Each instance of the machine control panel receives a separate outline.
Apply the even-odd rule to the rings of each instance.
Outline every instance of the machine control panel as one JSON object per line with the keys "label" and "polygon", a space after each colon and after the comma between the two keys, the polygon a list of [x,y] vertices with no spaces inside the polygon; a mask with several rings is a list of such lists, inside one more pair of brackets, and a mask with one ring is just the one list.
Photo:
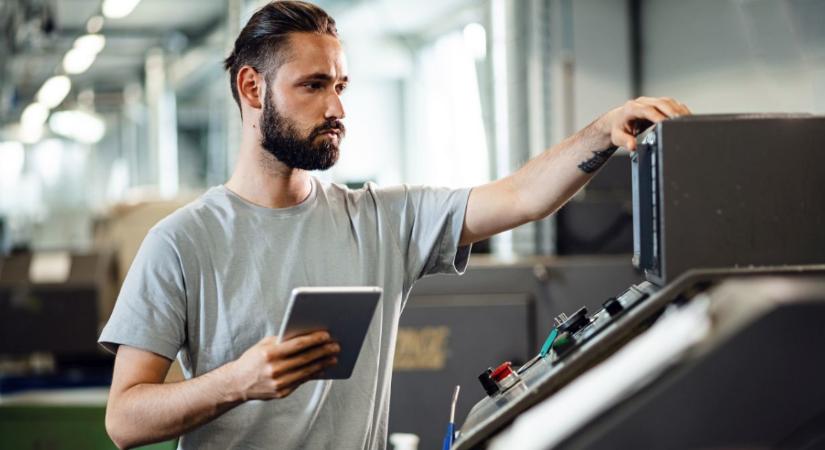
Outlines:
{"label": "machine control panel", "polygon": [[[505,414],[526,395],[553,375],[564,364],[565,360],[626,312],[657,291],[658,287],[648,282],[631,286],[619,296],[607,299],[603,304],[603,308],[589,316],[586,308],[582,307],[570,315],[561,313],[554,320],[554,326],[539,353],[525,364],[517,369],[513,368],[511,362],[504,362],[494,368],[488,368],[479,375],[479,380],[487,396],[477,403],[470,412],[461,430],[462,434],[471,433],[496,420],[497,416]],[[461,444],[461,434],[457,443]]]}

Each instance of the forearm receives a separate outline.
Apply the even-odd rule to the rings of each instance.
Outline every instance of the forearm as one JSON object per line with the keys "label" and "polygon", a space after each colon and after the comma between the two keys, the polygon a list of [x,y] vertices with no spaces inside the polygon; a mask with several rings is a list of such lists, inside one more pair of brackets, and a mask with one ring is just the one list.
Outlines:
{"label": "forearm", "polygon": [[158,442],[174,438],[215,418],[243,402],[242,396],[234,391],[228,364],[213,371],[198,377],[177,383],[161,384],[145,383],[136,385],[118,394],[116,400],[110,399],[106,416],[106,427],[113,440],[121,448],[129,448],[154,442]]}
{"label": "forearm", "polygon": [[466,245],[534,220],[543,218],[557,210],[568,200],[588,181],[615,150],[600,118],[577,133],[536,157],[512,174],[499,180],[475,188],[471,191],[460,244]]}
{"label": "forearm", "polygon": [[538,220],[551,214],[563,205],[594,176],[597,171],[617,149],[611,143],[609,133],[598,120],[534,158],[507,178],[517,199],[517,204],[527,220]]}
{"label": "forearm", "polygon": [[557,210],[587,183],[616,150],[615,145],[622,145],[631,151],[635,150],[637,128],[641,122],[657,123],[669,117],[690,114],[689,109],[673,99],[640,97],[608,112],[577,133],[531,160],[516,172],[502,179],[474,188],[470,194],[465,215],[460,244],[465,245],[487,238],[495,234],[547,216]]}

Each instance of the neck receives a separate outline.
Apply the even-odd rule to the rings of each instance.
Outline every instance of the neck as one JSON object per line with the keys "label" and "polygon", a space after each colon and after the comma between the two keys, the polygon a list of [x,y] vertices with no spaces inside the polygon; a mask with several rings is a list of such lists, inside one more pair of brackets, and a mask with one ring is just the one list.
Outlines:
{"label": "neck", "polygon": [[243,127],[241,145],[236,166],[231,177],[225,185],[229,189],[245,200],[257,205],[269,208],[284,208],[294,206],[305,200],[311,192],[311,178],[308,172],[298,169],[294,169],[286,166],[260,146],[260,138],[255,127]]}

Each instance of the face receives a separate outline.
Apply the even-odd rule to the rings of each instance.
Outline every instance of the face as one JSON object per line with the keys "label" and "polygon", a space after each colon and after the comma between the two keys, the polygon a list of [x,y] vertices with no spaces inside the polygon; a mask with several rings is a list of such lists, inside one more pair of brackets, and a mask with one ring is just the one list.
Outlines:
{"label": "face", "polygon": [[340,42],[332,36],[303,33],[294,33],[290,38],[290,57],[267,81],[267,91],[264,97],[263,110],[260,121],[262,147],[288,167],[307,170],[324,170],[334,165],[338,158],[340,142],[346,131],[341,119],[345,118],[341,96],[348,82],[344,57]]}

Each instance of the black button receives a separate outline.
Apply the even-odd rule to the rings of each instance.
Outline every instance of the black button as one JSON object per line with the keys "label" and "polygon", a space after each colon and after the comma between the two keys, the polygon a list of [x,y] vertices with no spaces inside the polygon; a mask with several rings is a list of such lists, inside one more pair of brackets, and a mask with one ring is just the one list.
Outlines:
{"label": "black button", "polygon": [[615,316],[622,312],[624,308],[622,305],[615,297],[611,297],[604,302],[603,305],[604,308],[610,316]]}
{"label": "black button", "polygon": [[585,326],[590,322],[587,316],[587,310],[584,306],[571,316],[563,323],[557,328],[561,332],[568,332],[572,334],[576,332]]}
{"label": "black button", "polygon": [[491,378],[492,368],[487,368],[483,373],[478,376],[479,380],[488,396],[492,396],[498,392],[499,388],[496,382]]}

